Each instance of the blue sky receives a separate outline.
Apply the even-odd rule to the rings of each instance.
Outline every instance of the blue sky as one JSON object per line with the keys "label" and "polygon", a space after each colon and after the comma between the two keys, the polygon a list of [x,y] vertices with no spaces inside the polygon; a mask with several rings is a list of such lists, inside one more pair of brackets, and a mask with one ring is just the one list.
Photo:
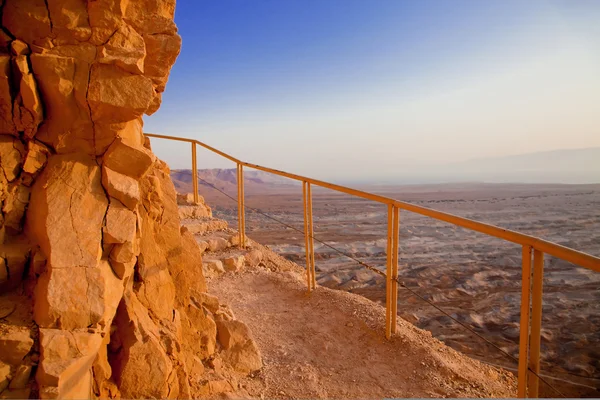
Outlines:
{"label": "blue sky", "polygon": [[[145,131],[196,138],[248,161],[321,178],[343,180],[394,177],[395,171],[480,158],[558,149],[600,146],[600,1],[582,1],[318,0],[179,0],[175,18],[183,41],[181,54],[173,68],[160,111],[145,120]],[[188,167],[189,150],[180,144],[155,143],[154,150],[174,168]],[[200,167],[228,167],[227,163],[201,152]]]}

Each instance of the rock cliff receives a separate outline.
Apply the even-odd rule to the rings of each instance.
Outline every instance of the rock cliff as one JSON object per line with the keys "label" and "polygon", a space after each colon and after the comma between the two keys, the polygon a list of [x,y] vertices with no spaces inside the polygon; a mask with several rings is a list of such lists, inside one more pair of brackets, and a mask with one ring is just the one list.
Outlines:
{"label": "rock cliff", "polygon": [[226,337],[230,317],[215,314],[199,299],[205,298],[218,305],[218,300],[207,295],[202,270],[201,253],[191,233],[180,227],[177,201],[168,166],[154,156],[142,132],[142,114],[150,115],[159,108],[171,67],[180,51],[181,41],[173,20],[176,0],[0,0],[0,390],[2,398],[84,398],[101,397],[188,398],[196,395],[198,378],[220,345],[216,334]]}

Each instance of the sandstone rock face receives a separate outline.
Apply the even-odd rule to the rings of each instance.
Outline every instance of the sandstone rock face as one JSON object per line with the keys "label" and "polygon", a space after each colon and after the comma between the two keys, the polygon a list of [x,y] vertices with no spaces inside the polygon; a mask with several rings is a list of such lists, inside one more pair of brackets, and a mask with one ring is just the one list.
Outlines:
{"label": "sandstone rock face", "polygon": [[[212,217],[212,210],[202,201],[195,205],[192,197],[178,198],[170,178],[168,167],[153,154],[143,131],[142,114],[151,114],[159,108],[171,68],[182,46],[174,21],[175,0],[0,0],[0,319],[0,398],[38,397],[43,398],[192,398],[204,393],[198,383],[206,362],[218,352],[242,374],[260,368],[260,356],[247,330],[241,329],[230,309],[206,293],[201,250],[190,230],[181,228],[180,217]],[[213,380],[207,393],[226,392],[233,388],[227,381]],[[5,302],[11,296],[28,299],[27,306],[20,308]],[[230,243],[222,239],[210,244],[211,248],[226,248]],[[242,260],[233,260],[229,268],[240,268]],[[217,320],[221,326],[219,335],[221,346],[217,340]]]}

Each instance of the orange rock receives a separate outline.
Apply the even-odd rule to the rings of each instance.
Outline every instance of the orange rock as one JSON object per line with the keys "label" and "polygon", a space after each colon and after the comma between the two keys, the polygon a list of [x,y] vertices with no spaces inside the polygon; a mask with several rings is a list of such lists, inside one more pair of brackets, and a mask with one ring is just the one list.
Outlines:
{"label": "orange rock", "polygon": [[138,181],[135,179],[119,173],[110,169],[103,165],[102,172],[102,183],[104,188],[109,195],[119,200],[131,210],[135,210],[140,200],[140,190]]}
{"label": "orange rock", "polygon": [[90,370],[102,343],[103,339],[100,333],[90,333],[87,329],[78,331],[68,331],[57,329],[40,329],[40,350],[41,356],[35,379],[40,387],[40,393],[53,393],[59,398],[88,398],[91,391],[91,377]]}
{"label": "orange rock", "polygon": [[12,117],[13,102],[11,88],[11,75],[10,71],[11,67],[11,61],[10,56],[6,55],[0,54],[0,134],[7,134],[16,135],[16,129]]}
{"label": "orange rock", "polygon": [[8,181],[11,182],[17,178],[20,172],[22,165],[22,160],[25,153],[24,147],[20,140],[6,135],[0,135],[0,169],[2,169]]}
{"label": "orange rock", "polygon": [[259,370],[262,366],[262,359],[256,343],[253,340],[249,340],[244,343],[236,345],[230,349],[224,352],[223,357],[224,361],[231,365],[233,369],[239,372],[247,374],[248,373]]}
{"label": "orange rock", "polygon": [[64,153],[76,151],[92,155],[96,154],[94,146],[94,130],[86,97],[88,88],[90,65],[89,59],[95,58],[95,47],[88,47],[83,46],[63,46],[43,54],[31,54],[30,59],[44,106],[45,118],[44,123],[40,125],[36,135],[37,139],[49,145],[59,153]]}
{"label": "orange rock", "polygon": [[0,189],[0,193],[4,189],[5,193],[4,206],[3,204],[2,211],[4,215],[4,228],[8,234],[14,235],[21,234],[23,218],[30,196],[30,188],[16,182],[5,185],[5,187]]}
{"label": "orange rock", "polygon": [[20,365],[23,359],[30,351],[34,343],[33,339],[31,337],[30,330],[26,327],[12,325],[0,324],[0,361],[12,365]]}
{"label": "orange rock", "polygon": [[44,0],[5,0],[3,5],[2,24],[13,35],[30,44],[38,40],[51,35],[51,25],[46,5]]}
{"label": "orange rock", "polygon": [[135,29],[142,34],[176,34],[177,28],[173,20],[175,9],[175,0],[140,0],[138,1],[129,1],[126,6],[125,15],[125,19],[134,26]]}
{"label": "orange rock", "polygon": [[138,179],[142,178],[151,166],[153,162],[152,158],[142,146],[137,147],[129,144],[121,138],[117,138],[111,145],[103,156],[103,164],[108,168],[119,173]]}
{"label": "orange rock", "polygon": [[184,339],[183,343],[184,349],[193,353],[201,359],[205,359],[215,353],[216,345],[216,335],[217,331],[215,321],[206,313],[204,309],[191,304],[185,308],[185,312],[181,315],[183,334]]}
{"label": "orange rock", "polygon": [[105,225],[103,228],[103,239],[104,243],[124,243],[128,242],[132,243],[135,239],[137,219],[135,213],[127,208],[118,200],[112,197],[105,218]]}
{"label": "orange rock", "polygon": [[26,227],[30,237],[38,244],[48,259],[49,265],[54,268],[86,267],[84,268],[96,267],[101,255],[102,228],[104,216],[108,207],[108,201],[101,183],[100,169],[93,158],[80,154],[57,155],[50,157],[48,164],[33,186],[27,218]]}
{"label": "orange rock", "polygon": [[116,31],[118,26],[121,24],[125,6],[126,6],[127,2],[110,0],[96,0],[92,1],[88,1],[87,6],[88,17],[92,32],[89,42],[98,46],[107,42],[112,34]]}
{"label": "orange rock", "polygon": [[144,40],[146,47],[145,72],[146,76],[150,77],[158,93],[164,92],[171,67],[179,54],[181,46],[181,37],[176,34],[152,34],[150,35],[144,35]]}
{"label": "orange rock", "polygon": [[48,156],[50,152],[48,148],[40,142],[34,140],[27,142],[27,153],[23,167],[24,171],[30,174],[34,174],[44,167],[47,161]]}
{"label": "orange rock", "polygon": [[250,329],[241,321],[232,321],[216,320],[217,330],[217,337],[223,348],[227,350],[236,345],[245,343],[246,341],[251,339]]}
{"label": "orange rock", "polygon": [[146,48],[144,40],[140,34],[132,27],[126,23],[122,23],[112,35],[105,45],[101,47],[99,55],[99,62],[105,64],[113,64],[132,74],[144,74],[144,60],[146,56]]}
{"label": "orange rock", "polygon": [[116,382],[124,398],[165,398],[169,392],[168,380],[173,368],[171,362],[162,347],[160,341],[160,334],[158,328],[152,321],[143,305],[139,302],[134,294],[127,294],[120,306],[116,320],[118,334],[122,342],[122,346],[113,363],[113,369]]}
{"label": "orange rock", "polygon": [[125,122],[138,118],[148,109],[153,97],[153,89],[151,80],[145,76],[132,74],[114,65],[95,64],[92,68],[88,94],[88,99],[94,121],[110,121],[114,123]]}
{"label": "orange rock", "polygon": [[50,266],[39,278],[35,289],[34,318],[37,324],[42,327],[69,329],[85,328],[91,326],[96,326],[102,329],[109,327],[123,292],[123,285],[120,279],[114,274],[108,261],[103,260],[94,268],[54,268]]}
{"label": "orange rock", "polygon": [[91,30],[87,13],[87,3],[79,0],[47,0],[47,4],[50,16],[52,31],[54,38],[54,42],[60,45],[65,44],[71,44],[75,45],[81,42],[87,41],[91,35]]}
{"label": "orange rock", "polygon": [[24,132],[26,138],[33,138],[37,132],[38,127],[43,118],[43,112],[36,81],[29,68],[28,59],[27,55],[17,55],[15,59],[16,70],[19,81],[19,90],[14,102],[13,111],[13,118],[16,130]]}
{"label": "orange rock", "polygon": [[239,256],[235,256],[227,257],[222,260],[223,261],[223,265],[226,271],[239,271],[243,268],[244,264],[244,256],[240,255]]}

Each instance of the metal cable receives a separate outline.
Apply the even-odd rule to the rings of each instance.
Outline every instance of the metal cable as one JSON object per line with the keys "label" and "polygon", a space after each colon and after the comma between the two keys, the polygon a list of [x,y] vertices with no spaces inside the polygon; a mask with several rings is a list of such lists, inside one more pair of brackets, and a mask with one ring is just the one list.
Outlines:
{"label": "metal cable", "polygon": [[[519,360],[474,330],[469,326],[463,323],[435,304],[419,294],[415,291],[407,286],[396,277],[396,281],[400,287],[409,291],[415,296],[428,304],[452,320],[471,333],[496,349],[500,352],[514,361],[518,364]],[[387,277],[385,273],[342,251],[328,244],[309,234],[309,237],[336,252],[354,261],[360,265],[378,274],[383,277]],[[259,214],[299,233],[305,234],[304,230],[299,229],[261,211],[250,207],[245,208],[255,213]],[[544,383],[562,397],[566,397],[562,392],[557,389],[541,376],[528,367],[528,371],[535,375]],[[237,203],[238,200],[200,177],[197,178],[208,186],[216,190],[233,201]]]}
{"label": "metal cable", "polygon": [[[519,360],[482,335],[478,333],[469,326],[463,323],[438,306],[434,303],[419,294],[414,290],[410,288],[397,278],[396,277],[396,281],[400,287],[407,290],[415,296],[428,304],[452,320],[457,323],[465,329],[496,349],[505,355],[510,358],[518,364]],[[537,373],[528,367],[528,371],[536,376],[544,383],[552,389],[562,397],[565,398],[566,396],[564,394],[554,387]]]}

